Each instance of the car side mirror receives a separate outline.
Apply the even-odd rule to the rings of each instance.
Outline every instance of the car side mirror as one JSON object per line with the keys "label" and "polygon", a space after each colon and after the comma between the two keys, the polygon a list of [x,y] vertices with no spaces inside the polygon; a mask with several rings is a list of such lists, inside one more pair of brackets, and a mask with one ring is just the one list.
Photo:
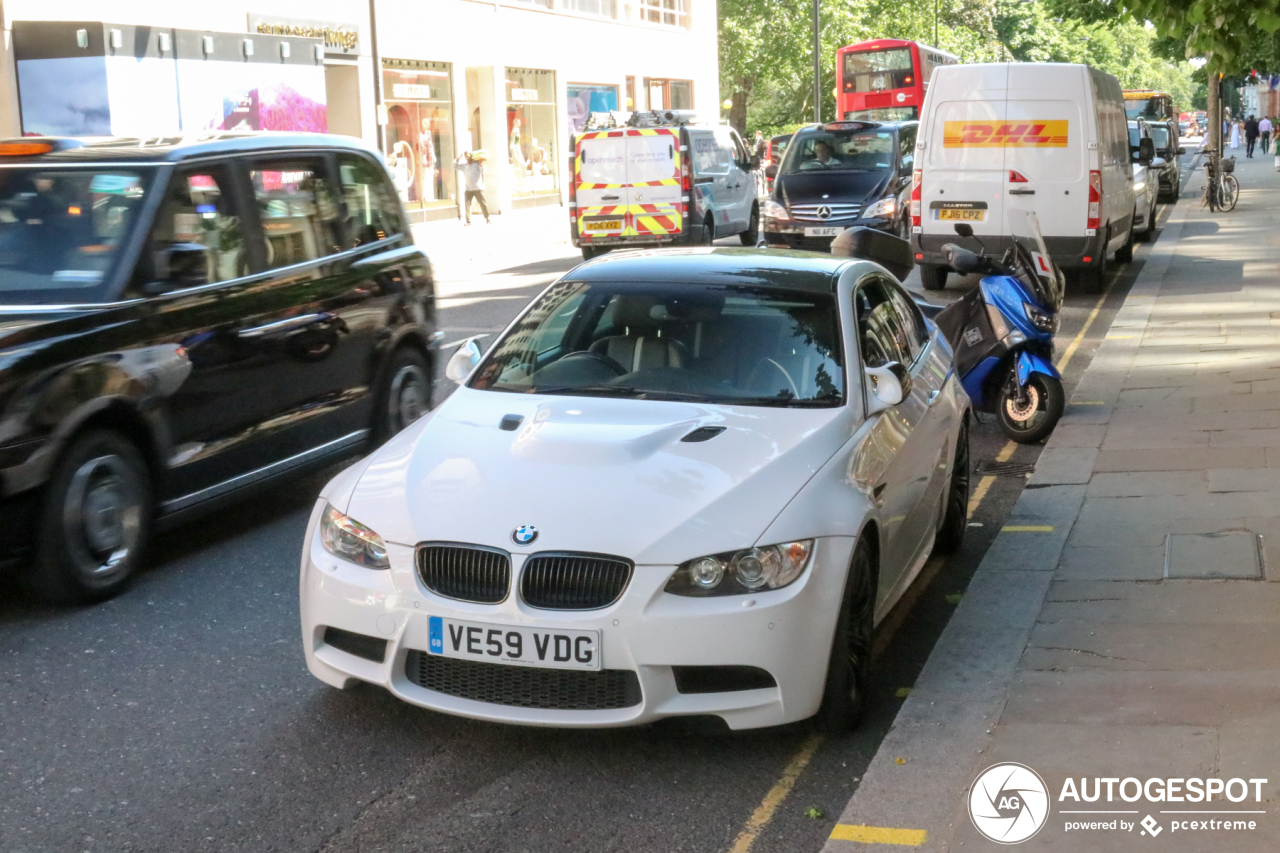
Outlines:
{"label": "car side mirror", "polygon": [[949,267],[958,273],[964,275],[983,271],[985,265],[982,257],[969,250],[954,244],[945,244],[941,249]]}
{"label": "car side mirror", "polygon": [[1182,155],[1186,154],[1186,150],[1185,147],[1179,146],[1176,151],[1177,155]]}
{"label": "car side mirror", "polygon": [[455,383],[461,384],[480,361],[482,356],[482,351],[475,337],[465,339],[447,363],[445,373],[447,379]]}
{"label": "car side mirror", "polygon": [[954,224],[954,230],[957,235],[963,238],[971,238],[974,234],[972,226],[970,223],[959,222]]}
{"label": "car side mirror", "polygon": [[1148,137],[1139,140],[1138,151],[1137,155],[1139,162],[1146,163],[1150,163],[1155,157],[1155,152],[1154,141]]}
{"label": "car side mirror", "polygon": [[206,258],[206,247],[197,243],[175,243],[157,251],[154,256],[154,279],[141,287],[144,295],[153,296],[177,289],[199,286],[208,283],[209,279]]}
{"label": "car side mirror", "polygon": [[868,415],[877,414],[902,403],[910,393],[912,381],[909,373],[903,365],[897,362],[890,362],[882,366],[865,368],[864,373],[869,384]]}

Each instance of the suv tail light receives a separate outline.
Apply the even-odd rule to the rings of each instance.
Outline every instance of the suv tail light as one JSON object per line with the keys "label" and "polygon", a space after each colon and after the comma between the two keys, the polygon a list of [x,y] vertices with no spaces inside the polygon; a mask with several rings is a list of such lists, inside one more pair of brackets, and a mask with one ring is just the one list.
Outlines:
{"label": "suv tail light", "polygon": [[1102,196],[1102,180],[1100,171],[1093,170],[1089,171],[1089,184],[1087,230],[1095,234],[1100,227],[1100,216]]}
{"label": "suv tail light", "polygon": [[920,227],[922,223],[922,171],[918,169],[913,171],[912,182],[912,189],[910,197],[910,203],[911,221],[913,228]]}

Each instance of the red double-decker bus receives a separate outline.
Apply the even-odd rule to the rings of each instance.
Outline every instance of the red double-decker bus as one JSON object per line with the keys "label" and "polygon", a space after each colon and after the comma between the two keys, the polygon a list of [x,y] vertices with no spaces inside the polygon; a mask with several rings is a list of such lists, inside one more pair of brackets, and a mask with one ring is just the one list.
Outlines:
{"label": "red double-decker bus", "polygon": [[887,121],[918,119],[925,93],[934,66],[959,63],[957,56],[917,42],[893,39],[878,39],[839,48],[836,55],[837,108],[840,119]]}

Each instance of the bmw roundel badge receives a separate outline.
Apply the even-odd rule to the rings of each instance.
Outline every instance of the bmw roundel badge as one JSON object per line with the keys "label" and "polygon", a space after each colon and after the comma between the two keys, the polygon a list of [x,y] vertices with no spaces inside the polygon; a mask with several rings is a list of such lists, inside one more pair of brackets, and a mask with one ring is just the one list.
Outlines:
{"label": "bmw roundel badge", "polygon": [[512,540],[518,545],[530,545],[538,538],[538,532],[537,528],[531,525],[524,525],[515,529],[512,533]]}

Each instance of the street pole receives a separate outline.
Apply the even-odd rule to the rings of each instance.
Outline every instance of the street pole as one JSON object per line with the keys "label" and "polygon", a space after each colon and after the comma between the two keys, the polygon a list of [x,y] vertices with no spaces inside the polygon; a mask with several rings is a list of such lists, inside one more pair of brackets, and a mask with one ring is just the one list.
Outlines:
{"label": "street pole", "polygon": [[385,153],[385,146],[384,127],[380,120],[380,108],[384,106],[383,95],[383,79],[377,35],[376,5],[375,0],[369,0],[369,26],[371,57],[373,68],[376,140],[378,149]]}
{"label": "street pole", "polygon": [[813,49],[814,71],[814,121],[821,124],[822,74],[820,44],[819,17],[819,0],[813,0]]}
{"label": "street pole", "polygon": [[1217,72],[1212,70],[1207,74],[1208,80],[1207,105],[1209,143],[1209,147],[1217,151],[1221,157],[1223,145],[1222,122],[1223,122],[1220,78]]}

